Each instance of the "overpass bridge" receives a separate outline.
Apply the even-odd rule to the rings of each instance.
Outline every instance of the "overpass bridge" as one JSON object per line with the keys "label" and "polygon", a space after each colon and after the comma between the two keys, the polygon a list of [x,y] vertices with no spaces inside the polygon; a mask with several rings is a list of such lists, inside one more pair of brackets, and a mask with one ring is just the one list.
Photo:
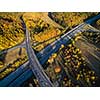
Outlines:
{"label": "overpass bridge", "polygon": [[[40,83],[39,82],[40,86],[53,86],[53,85],[50,81],[49,79],[44,72],[42,66],[40,65],[43,65],[48,59],[52,54],[53,53],[58,51],[62,44],[64,45],[68,45],[70,42],[70,41],[77,33],[92,30],[90,31],[96,32],[100,32],[100,31],[96,29],[90,25],[93,22],[89,21],[88,23],[88,21],[85,23],[83,23],[77,26],[68,32],[63,35],[58,39],[46,47],[38,53],[37,52],[36,57],[33,50],[33,48],[32,50],[29,40],[28,31],[26,28],[26,47],[29,59],[29,61],[28,61],[17,69],[17,70],[13,72],[2,80],[0,82],[0,86],[19,86],[21,85],[33,75],[34,72],[35,74],[35,75]],[[37,67],[39,68],[34,70],[34,67]],[[30,66],[31,64],[31,68],[30,68],[26,66]],[[96,18],[100,18],[100,14],[99,17]],[[94,21],[94,17],[93,19],[92,21]],[[40,73],[42,74],[38,74],[38,72]],[[32,58],[31,56],[32,54]],[[35,66],[34,65],[35,63]],[[41,76],[43,77],[40,77]],[[42,82],[44,83],[41,83]]]}

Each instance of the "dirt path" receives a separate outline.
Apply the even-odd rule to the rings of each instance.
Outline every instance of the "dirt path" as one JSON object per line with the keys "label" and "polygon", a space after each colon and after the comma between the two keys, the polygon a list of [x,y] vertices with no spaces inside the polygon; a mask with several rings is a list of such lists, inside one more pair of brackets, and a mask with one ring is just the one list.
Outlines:
{"label": "dirt path", "polygon": [[48,13],[43,13],[42,19],[46,22],[50,24],[54,27],[61,28],[59,29],[64,29],[64,27],[63,27],[51,19],[48,15]]}
{"label": "dirt path", "polygon": [[38,18],[43,20],[45,22],[49,24],[54,27],[62,29],[65,29],[63,27],[54,21],[48,16],[48,12],[27,12],[26,14],[25,12],[23,16],[27,19],[34,19],[34,20],[38,19]]}

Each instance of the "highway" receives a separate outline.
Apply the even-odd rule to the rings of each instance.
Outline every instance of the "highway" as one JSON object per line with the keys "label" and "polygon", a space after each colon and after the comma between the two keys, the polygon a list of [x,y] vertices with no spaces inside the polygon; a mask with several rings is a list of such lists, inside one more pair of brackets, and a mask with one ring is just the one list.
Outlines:
{"label": "highway", "polygon": [[[67,33],[65,34],[67,35],[62,36],[62,38],[58,40],[57,40],[49,45],[40,52],[36,54],[38,59],[39,59],[40,64],[42,65],[47,61],[51,54],[52,56],[52,53],[57,52],[61,46],[63,44],[67,45],[69,42],[71,38],[68,37],[70,36],[66,36],[71,32],[75,30],[74,28],[73,30]],[[14,73],[16,74],[14,78],[11,78],[14,76],[11,75],[10,75],[6,78],[5,78],[0,82],[0,86],[19,86],[25,81],[33,75],[32,72],[33,71],[29,68],[28,67],[26,71],[26,67],[22,68],[20,67],[19,66],[18,71],[13,72],[12,74],[14,75]],[[78,26],[75,28],[79,28],[81,26],[84,24],[80,24],[82,25],[79,25],[79,27]],[[25,40],[28,42],[29,42],[29,39]],[[32,53],[29,51],[30,53],[30,57]],[[8,82],[7,79],[10,79]],[[2,84],[2,83],[6,83],[7,84]],[[27,32],[25,33],[28,33],[28,29]],[[38,75],[39,79],[40,79],[40,78]],[[45,54],[44,52],[45,50]],[[19,76],[21,77],[18,77]]]}
{"label": "highway", "polygon": [[[75,29],[79,29],[80,26],[80,30],[81,32],[82,31],[82,27],[86,24],[82,24],[78,26],[77,27],[64,35],[59,39],[54,42],[48,46],[39,53],[37,55],[38,59],[39,57],[39,62],[43,65],[48,59],[51,54],[55,52],[60,48],[61,44],[63,44],[67,45],[70,39],[71,39],[68,34],[70,34],[71,31],[72,34],[72,32],[75,34],[70,35],[71,37],[74,36],[78,31],[79,33],[79,30],[76,31]],[[21,69],[20,70],[22,71],[18,71],[23,73],[21,75],[20,73],[21,76],[20,77],[16,77],[11,84],[9,82],[10,85],[7,86],[19,86],[25,81],[33,75],[31,70],[28,68],[27,70]],[[19,74],[18,72],[17,75],[20,75]],[[4,82],[7,83],[7,82],[8,81]],[[75,32],[73,31],[75,30]],[[23,78],[24,77],[26,78]]]}
{"label": "highway", "polygon": [[39,82],[40,86],[44,87],[45,86],[49,87],[53,86],[53,85],[48,77],[45,73],[37,58],[31,46],[29,36],[29,32],[26,27],[26,48],[29,60],[31,67],[32,70],[34,74]]}
{"label": "highway", "polygon": [[[17,70],[13,72],[6,77],[2,80],[0,82],[0,86],[5,87],[5,86],[9,86],[9,84],[13,82],[15,79],[16,81],[17,76],[18,77],[24,72],[28,70],[28,67],[27,66],[29,65],[29,61],[28,61],[22,65],[17,69],[15,69]],[[16,85],[17,85],[17,84],[16,83]]]}
{"label": "highway", "polygon": [[[61,44],[68,45],[68,44],[72,36],[73,36],[78,32],[83,31],[83,26],[87,25],[86,24],[82,24],[78,26],[74,29],[64,35],[59,39],[52,43],[48,46],[42,50],[42,51],[37,54],[36,54],[39,60],[39,61],[41,64],[42,65],[47,61],[51,54],[58,51],[61,46]],[[31,70],[29,68],[28,70],[23,72],[21,76],[15,79],[9,86],[20,86],[21,84],[33,75]],[[70,34],[71,37],[69,37],[68,33],[69,34],[73,33],[72,32],[74,33],[71,35]],[[28,72],[28,76],[27,74]],[[78,30],[79,29],[81,30]],[[24,77],[26,78],[23,78]],[[17,85],[16,84],[17,82]]]}
{"label": "highway", "polygon": [[[73,38],[77,33],[86,31],[87,30],[83,28],[87,25],[87,23],[83,23],[79,25],[63,35],[64,36],[60,36],[62,37],[58,39],[57,40],[46,47],[37,54],[35,56],[35,54],[30,44],[29,33],[27,29],[26,30],[26,48],[29,59],[29,61],[31,65],[31,67],[32,70],[30,70],[30,68],[28,68],[24,66],[25,67],[20,67],[14,72],[9,75],[12,75],[13,78],[11,79],[12,78],[8,76],[1,81],[0,82],[0,86],[19,86],[29,78],[33,75],[32,72],[33,71],[33,72],[37,78],[39,82],[40,86],[53,86],[53,85],[50,81],[49,79],[44,72],[42,66],[40,65],[43,65],[48,59],[52,53],[57,52],[61,46],[62,44],[67,45],[68,45],[72,37]],[[9,77],[8,79],[6,78]],[[5,84],[2,83],[4,82]],[[39,62],[38,60],[39,58]],[[28,63],[27,61],[26,63]],[[16,76],[18,77],[15,77]]]}

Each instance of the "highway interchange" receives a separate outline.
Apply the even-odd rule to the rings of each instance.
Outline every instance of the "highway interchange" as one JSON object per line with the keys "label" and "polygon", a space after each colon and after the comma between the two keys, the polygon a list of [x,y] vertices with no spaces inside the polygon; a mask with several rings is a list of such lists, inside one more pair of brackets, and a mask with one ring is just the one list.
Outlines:
{"label": "highway interchange", "polygon": [[[87,31],[87,30],[83,27],[88,26],[90,31],[90,29],[93,31],[100,31],[94,28],[90,25],[91,23],[92,22],[98,19],[99,17],[100,19],[100,13],[98,17],[97,15],[97,17],[85,22],[86,23],[82,23],[71,30],[63,35],[58,39],[46,47],[38,53],[35,55],[34,51],[31,46],[30,40],[30,36],[29,32],[27,28],[25,28],[26,34],[26,40],[21,44],[10,49],[7,50],[12,50],[16,48],[25,47],[27,51],[28,57],[29,60],[21,66],[15,71],[13,72],[5,78],[4,79],[0,81],[0,86],[21,86],[21,84],[22,84],[34,74],[38,81],[39,81],[39,85],[42,87],[50,87],[54,86],[47,75],[45,73],[42,66],[48,59],[52,53],[57,52],[61,46],[62,44],[67,45],[69,42],[77,33]],[[24,21],[22,22],[25,24]],[[26,27],[25,25],[23,26]]]}

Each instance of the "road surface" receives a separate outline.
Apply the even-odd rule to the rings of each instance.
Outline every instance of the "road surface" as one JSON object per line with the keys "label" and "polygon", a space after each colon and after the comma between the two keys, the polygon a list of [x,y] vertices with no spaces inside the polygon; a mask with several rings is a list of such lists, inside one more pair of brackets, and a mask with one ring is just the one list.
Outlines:
{"label": "road surface", "polygon": [[[39,79],[42,80],[38,77],[41,75],[43,78],[43,80],[45,80],[47,82],[48,79],[48,83],[49,81],[48,77],[43,76],[39,73],[39,75],[37,72],[39,71],[43,74],[44,74],[43,69],[41,69],[42,67],[41,66],[38,61],[37,60],[36,56],[35,56],[34,52],[29,43],[30,41],[29,42],[29,38],[28,34],[27,35],[27,42],[26,40],[27,46],[27,52],[30,54],[28,54],[30,62],[32,62],[36,61],[35,62],[35,66],[36,65],[35,67],[34,65],[33,67],[34,63],[32,63],[32,67],[33,65],[32,71],[30,70],[29,67],[26,71],[24,66],[24,68],[19,67],[21,68],[19,68],[14,72],[9,75],[13,74],[14,76],[16,75],[21,77],[11,78],[13,79],[9,78],[9,79],[6,78],[10,76],[7,76],[4,80],[0,81],[0,86],[2,86],[2,81],[6,80],[8,80],[13,83],[14,81],[16,86],[18,82],[19,82],[18,80],[16,84],[16,79],[19,80],[20,78],[20,81],[23,77],[23,81],[21,83],[21,80],[19,86],[25,81],[32,76],[32,73],[31,73],[33,70],[33,73],[34,71],[36,75],[37,73],[38,81]],[[75,37],[73,36],[79,32],[82,32],[86,30],[82,27],[85,26],[87,24],[89,24],[90,20],[89,22],[83,23],[79,25],[70,31],[65,34],[59,39],[54,42],[41,51],[37,55],[38,58],[41,58],[40,64],[41,62],[41,64],[45,62],[50,56],[50,55],[58,50],[59,50],[59,49],[62,44],[67,45],[68,41],[73,37]],[[43,82],[41,85],[42,86],[47,86],[49,85],[45,83],[44,85],[44,81]],[[20,75],[19,72],[21,71],[24,73]],[[52,86],[52,83],[50,82],[49,86]],[[28,31],[29,30],[25,30],[27,31],[26,33],[28,33]],[[37,69],[35,71],[34,68],[34,67]],[[36,66],[39,66],[38,69]],[[99,17],[100,19],[100,15],[99,13]],[[47,80],[46,80],[45,78],[47,78]],[[3,86],[8,86],[6,85],[5,85]],[[40,82],[41,84],[41,81],[39,81]],[[7,82],[9,81],[5,81]],[[10,84],[9,86],[11,86]]]}
{"label": "road surface", "polygon": [[29,32],[26,27],[26,48],[29,60],[31,67],[32,70],[34,74],[39,82],[40,86],[45,87],[45,86],[49,87],[53,86],[53,85],[48,77],[45,73],[37,58],[31,46],[29,36]]}

